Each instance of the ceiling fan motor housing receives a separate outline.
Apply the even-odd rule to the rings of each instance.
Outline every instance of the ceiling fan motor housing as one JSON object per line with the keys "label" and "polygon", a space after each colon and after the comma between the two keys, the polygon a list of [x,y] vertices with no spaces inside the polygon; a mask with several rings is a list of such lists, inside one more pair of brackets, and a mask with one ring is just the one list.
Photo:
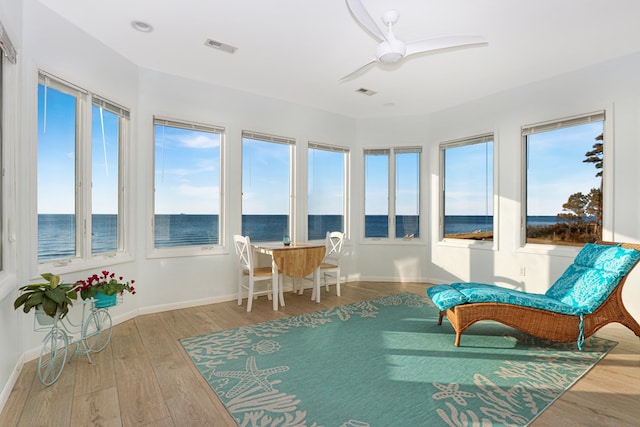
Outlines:
{"label": "ceiling fan motor housing", "polygon": [[379,44],[376,50],[376,57],[379,62],[387,64],[395,63],[404,57],[406,53],[406,47],[405,43],[399,40],[393,39],[389,39],[388,41],[384,41]]}

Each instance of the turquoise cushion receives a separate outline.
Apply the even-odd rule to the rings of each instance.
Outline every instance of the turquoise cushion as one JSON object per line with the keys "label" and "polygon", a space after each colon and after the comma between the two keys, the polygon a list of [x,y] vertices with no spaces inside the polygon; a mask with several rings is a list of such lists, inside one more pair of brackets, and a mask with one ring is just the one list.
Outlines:
{"label": "turquoise cushion", "polygon": [[586,244],[576,257],[574,261],[545,294],[535,294],[501,287],[489,284],[473,282],[461,282],[434,286],[427,289],[427,294],[441,311],[465,303],[492,302],[511,304],[541,309],[571,315],[590,314],[602,304],[621,280],[630,270],[640,258],[640,251],[609,245]]}
{"label": "turquoise cushion", "polygon": [[426,289],[427,294],[432,300],[439,310],[444,311],[450,308],[464,303],[467,301],[465,295],[445,284],[430,287]]}
{"label": "turquoise cushion", "polygon": [[456,283],[433,286],[427,289],[427,294],[441,311],[466,303],[495,302],[529,307],[551,311],[571,315],[575,315],[579,314],[579,310],[571,306],[544,295],[531,293],[500,287],[495,285],[473,282],[460,282]]}
{"label": "turquoise cushion", "polygon": [[449,286],[465,295],[468,303],[492,302],[510,304],[528,307],[572,315],[577,315],[581,312],[572,306],[545,295],[526,292],[488,284],[468,283],[454,283]]}
{"label": "turquoise cushion", "polygon": [[578,254],[574,261],[575,265],[602,270],[621,276],[627,274],[630,270],[640,258],[640,251],[629,248],[624,248],[620,246],[602,245],[587,243]]}
{"label": "turquoise cushion", "polygon": [[591,313],[603,303],[619,283],[621,279],[633,267],[640,257],[640,251],[633,249],[627,249],[617,246],[587,244],[576,257],[574,264],[570,265],[567,269],[544,295],[576,308],[581,312],[587,314]]}

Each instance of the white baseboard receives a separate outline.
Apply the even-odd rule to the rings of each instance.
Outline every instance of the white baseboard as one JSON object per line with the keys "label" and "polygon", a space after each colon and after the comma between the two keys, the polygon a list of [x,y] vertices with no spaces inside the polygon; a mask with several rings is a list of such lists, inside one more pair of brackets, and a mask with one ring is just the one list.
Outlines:
{"label": "white baseboard", "polygon": [[21,372],[23,366],[25,362],[22,354],[16,365],[13,369],[5,385],[0,393],[0,413],[3,410],[16,383]]}

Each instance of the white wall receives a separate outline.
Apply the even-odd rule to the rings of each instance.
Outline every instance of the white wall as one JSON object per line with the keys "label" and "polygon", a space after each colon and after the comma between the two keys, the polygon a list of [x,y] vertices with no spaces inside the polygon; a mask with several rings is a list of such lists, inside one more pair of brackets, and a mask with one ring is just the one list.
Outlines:
{"label": "white wall", "polygon": [[[411,143],[418,139],[425,147],[426,161],[429,169],[422,182],[428,198],[426,210],[430,223],[423,229],[427,244],[412,250],[366,245],[359,246],[359,266],[364,275],[392,274],[391,280],[399,280],[403,274],[389,267],[399,264],[397,254],[401,254],[405,264],[416,266],[416,271],[424,272],[422,278],[436,283],[460,280],[494,282],[532,292],[544,292],[574,258],[577,248],[520,247],[521,177],[521,126],[602,110],[606,110],[605,169],[605,195],[610,201],[605,206],[605,240],[640,242],[639,218],[638,175],[640,99],[640,55],[632,55],[495,95],[424,117],[406,117],[386,120],[372,119],[358,121],[358,144],[363,146]],[[499,221],[495,245],[488,247],[438,242],[439,182],[439,143],[488,132],[495,133],[496,164],[496,213]],[[640,273],[636,270],[625,287],[624,298],[629,311],[640,320]],[[522,267],[526,275],[519,275]]]}
{"label": "white wall", "polygon": [[226,142],[225,147],[226,216],[227,222],[222,237],[227,242],[231,241],[232,235],[241,233],[241,134],[243,130],[248,130],[295,138],[297,159],[296,182],[300,196],[296,201],[298,215],[296,219],[298,232],[302,233],[306,218],[306,198],[302,197],[307,187],[306,148],[308,141],[323,142],[335,145],[350,146],[355,139],[355,125],[352,119],[238,91],[192,81],[152,71],[142,70],[140,74],[140,103],[136,144],[139,158],[137,179],[139,192],[144,195],[137,207],[139,255],[143,261],[140,275],[146,284],[155,287],[152,295],[145,296],[145,304],[150,305],[168,304],[175,301],[176,295],[173,289],[179,288],[185,300],[209,298],[231,300],[236,293],[236,281],[235,256],[232,246],[228,244],[224,254],[198,257],[166,258],[145,259],[145,244],[150,233],[149,225],[152,214],[152,162],[154,149],[151,123],[154,115],[176,119],[181,119],[225,127]]}
{"label": "white wall", "polygon": [[[240,166],[242,129],[293,137],[298,144],[296,182],[302,195],[306,186],[306,145],[309,140],[352,147],[351,194],[352,240],[347,247],[343,268],[350,279],[445,282],[459,280],[489,281],[542,293],[570,262],[576,251],[521,248],[519,243],[520,187],[520,126],[603,109],[607,110],[609,161],[607,181],[614,198],[605,211],[608,237],[615,240],[638,241],[640,199],[637,195],[638,125],[640,117],[639,56],[628,57],[499,94],[431,115],[357,120],[217,86],[192,81],[137,67],[63,20],[34,0],[22,0],[20,9],[14,0],[0,0],[0,16],[18,46],[19,64],[7,75],[18,92],[10,97],[21,118],[9,121],[3,148],[16,159],[15,176],[4,179],[3,195],[12,194],[11,185],[15,185],[17,215],[5,206],[3,245],[7,245],[7,220],[12,221],[16,236],[14,264],[15,276],[0,274],[0,286],[7,283],[14,288],[0,303],[0,388],[0,408],[8,395],[25,352],[31,355],[43,336],[32,331],[32,317],[12,310],[17,286],[29,282],[37,275],[33,268],[35,211],[36,87],[38,67],[132,109],[132,142],[127,152],[133,162],[129,171],[134,183],[128,196],[133,207],[128,223],[135,232],[130,261],[116,267],[119,274],[137,279],[139,294],[113,310],[117,321],[148,311],[233,298],[235,292],[233,259],[228,249],[216,255],[165,258],[149,256],[149,226],[152,213],[153,158],[152,119],[154,115],[224,126],[228,130],[225,160],[227,223],[223,231],[225,239],[240,231],[241,199]],[[497,211],[499,226],[494,247],[480,249],[437,242],[438,197],[438,144],[444,141],[489,132],[496,132]],[[395,243],[363,242],[361,230],[363,177],[362,147],[417,145],[424,146],[421,240]],[[625,299],[631,312],[640,320],[640,273],[636,273],[626,288]],[[303,231],[307,200],[300,196],[296,201],[296,228]],[[67,278],[83,277],[88,270],[69,272]],[[518,275],[523,266],[527,275]]]}

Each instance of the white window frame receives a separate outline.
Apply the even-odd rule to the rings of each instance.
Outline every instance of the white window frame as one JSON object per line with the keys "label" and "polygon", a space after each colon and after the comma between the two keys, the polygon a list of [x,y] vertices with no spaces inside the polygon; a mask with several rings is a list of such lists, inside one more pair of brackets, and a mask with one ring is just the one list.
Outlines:
{"label": "white window frame", "polygon": [[[498,151],[496,138],[494,133],[486,133],[479,135],[457,139],[441,143],[439,146],[439,168],[440,172],[439,191],[439,206],[438,237],[439,243],[454,246],[472,247],[486,249],[496,249],[499,241],[499,223],[498,194],[497,163],[498,159],[497,155]],[[445,216],[445,154],[447,149],[452,148],[481,143],[485,143],[491,141],[493,144],[493,150],[492,154],[493,168],[492,180],[493,192],[491,196],[493,212],[493,241],[483,241],[468,239],[448,238],[444,238]]]}
{"label": "white window frame", "polygon": [[[288,222],[287,226],[289,238],[293,241],[300,240],[300,236],[297,232],[297,227],[294,225],[297,224],[296,198],[297,191],[296,168],[296,140],[293,138],[258,132],[253,131],[243,130],[241,136],[241,147],[244,143],[244,138],[272,143],[287,145],[289,146],[289,158],[290,162],[289,173],[289,195]],[[240,225],[242,228],[242,218],[244,214],[243,206],[244,202],[244,195],[241,199],[240,220]],[[244,166],[241,160],[241,166],[240,168],[241,178],[244,173]],[[259,242],[264,242],[253,238],[251,238],[252,241]],[[244,184],[241,181],[241,190]],[[241,154],[241,159],[243,158],[244,154]]]}
{"label": "white window frame", "polygon": [[[76,176],[75,180],[76,204],[76,221],[75,225],[76,243],[76,257],[45,260],[38,260],[38,208],[32,213],[32,277],[47,272],[59,274],[92,268],[96,268],[130,261],[134,258],[130,249],[131,243],[128,231],[131,227],[128,214],[130,201],[126,197],[129,184],[126,179],[130,161],[128,153],[129,139],[130,114],[128,109],[67,81],[42,70],[38,70],[37,86],[41,84],[76,97],[76,142],[75,153]],[[91,239],[92,191],[91,193],[92,143],[91,124],[93,102],[106,107],[119,116],[118,215],[118,248],[116,252],[92,254]],[[33,185],[33,206],[37,206],[37,200],[35,196],[37,189],[37,180]],[[37,155],[34,154],[33,164],[37,164]],[[38,142],[36,137],[36,154]]]}
{"label": "white window frame", "polygon": [[[350,148],[327,144],[308,141],[308,150],[312,149],[323,150],[342,153],[344,154],[343,165],[344,170],[343,179],[343,232],[346,239],[350,239],[350,202],[349,204],[350,196],[350,170],[349,166],[350,162]],[[308,200],[307,202],[307,219],[305,223],[306,234],[308,237]],[[310,169],[308,166],[307,171]]]}
{"label": "white window frame", "polygon": [[226,216],[226,195],[225,166],[226,144],[226,130],[224,126],[199,123],[186,120],[176,119],[158,116],[154,116],[152,122],[152,151],[152,159],[155,159],[155,126],[159,125],[216,133],[220,134],[220,154],[219,175],[220,191],[218,225],[219,230],[218,244],[182,246],[155,247],[155,176],[156,168],[155,161],[152,162],[151,171],[150,208],[147,235],[147,253],[149,258],[189,257],[226,254],[225,244],[226,240],[225,232]]}
{"label": "white window frame", "polygon": [[548,253],[549,249],[557,253],[562,253],[572,257],[580,250],[580,246],[573,246],[527,243],[526,228],[527,220],[527,164],[528,160],[527,151],[527,136],[532,134],[589,123],[598,120],[603,121],[603,169],[602,186],[603,190],[602,199],[602,240],[613,240],[613,213],[611,208],[614,204],[614,191],[613,182],[614,178],[613,167],[613,148],[614,144],[608,141],[612,131],[612,120],[607,120],[608,113],[605,109],[583,114],[521,126],[521,147],[522,151],[521,178],[520,248],[526,252],[541,253]]}
{"label": "white window frame", "polygon": [[[397,146],[395,147],[365,148],[363,151],[363,157],[362,204],[363,208],[361,233],[363,242],[369,243],[376,242],[420,242],[425,240],[424,215],[422,200],[424,188],[422,180],[423,174],[423,149],[419,146]],[[417,152],[419,156],[418,175],[418,205],[419,211],[418,215],[419,233],[419,237],[408,238],[396,236],[396,154],[408,153]],[[367,154],[383,153],[385,151],[388,155],[388,160],[389,164],[388,169],[388,220],[387,224],[388,230],[388,237],[366,237],[365,233],[366,203],[365,195],[366,191],[366,158]]]}

